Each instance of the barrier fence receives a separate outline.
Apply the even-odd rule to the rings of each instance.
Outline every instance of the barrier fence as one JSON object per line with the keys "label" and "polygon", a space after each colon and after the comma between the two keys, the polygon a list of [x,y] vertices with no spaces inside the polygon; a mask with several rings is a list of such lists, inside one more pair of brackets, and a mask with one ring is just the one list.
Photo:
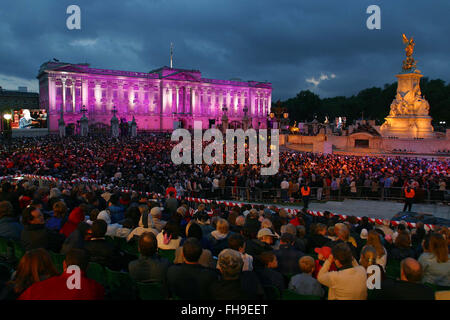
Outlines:
{"label": "barrier fence", "polygon": [[[190,206],[196,208],[198,204],[223,204],[227,207],[231,207],[249,205],[253,206],[258,205],[265,205],[262,203],[245,203],[247,202],[213,199],[207,199],[199,197],[177,196],[177,200],[184,200],[196,205],[194,206]],[[22,178],[36,179],[39,180],[60,183],[80,183],[78,182],[97,184],[97,180],[82,178],[78,178],[68,181],[62,180],[54,177],[25,174],[19,174],[17,175],[13,175],[0,177],[0,181],[7,179]],[[136,192],[140,194],[145,194],[148,196],[164,197],[161,194],[152,192],[141,192],[133,190],[121,188],[116,188],[120,191],[126,193]],[[381,225],[386,221],[388,221],[394,226],[398,226],[401,222],[392,220],[373,218],[368,218],[370,222]],[[282,209],[292,216],[302,211],[301,209],[290,208],[280,205],[270,205]],[[324,213],[319,211],[306,210],[306,213],[316,217],[320,216],[324,216]],[[330,211],[330,217],[336,216],[341,220],[347,220],[348,215],[332,213]],[[416,228],[416,223],[409,222],[404,222],[411,228]],[[436,225],[426,224],[424,225],[432,230],[436,228]],[[103,185],[98,187],[105,191],[110,190],[110,189]],[[361,222],[362,217],[355,217]],[[236,189],[238,187],[229,187]]]}

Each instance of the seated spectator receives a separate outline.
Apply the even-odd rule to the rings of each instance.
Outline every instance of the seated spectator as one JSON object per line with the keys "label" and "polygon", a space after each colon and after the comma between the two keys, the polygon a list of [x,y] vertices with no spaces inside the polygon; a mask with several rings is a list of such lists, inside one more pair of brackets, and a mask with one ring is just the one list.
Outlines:
{"label": "seated spectator", "polygon": [[[187,226],[185,231],[186,233],[186,238],[195,238],[202,243],[203,238],[202,235],[202,230],[200,226],[193,221],[191,221]],[[201,265],[208,268],[215,268],[215,264],[212,255],[211,251],[203,248],[201,255],[198,262]],[[176,249],[174,263],[176,264],[180,264],[184,262],[183,247],[181,246]]]}
{"label": "seated spectator", "polygon": [[[317,279],[317,277],[318,273],[327,259],[328,259],[332,252],[332,249],[329,247],[324,246],[324,247],[314,249],[314,252],[318,254],[318,259],[315,260],[315,269],[313,275],[313,277]],[[337,271],[336,264],[332,263],[329,270],[332,271]]]}
{"label": "seated spectator", "polygon": [[164,283],[166,279],[167,270],[171,263],[165,258],[157,255],[157,240],[154,234],[150,232],[142,234],[139,239],[139,251],[140,255],[138,259],[130,262],[128,268],[131,278],[136,281],[143,282],[157,282]]}
{"label": "seated spectator", "polygon": [[255,271],[261,283],[264,287],[269,286],[273,286],[277,288],[281,293],[285,288],[285,282],[283,277],[281,273],[275,270],[278,268],[278,263],[277,258],[273,251],[267,251],[262,253],[256,258],[260,261],[263,268],[259,268],[255,269]]}
{"label": "seated spectator", "polygon": [[159,231],[155,228],[154,221],[151,216],[147,205],[142,205],[142,204],[138,207],[141,214],[141,217],[139,222],[139,226],[134,229],[129,233],[127,237],[127,241],[131,241],[133,239],[137,240],[140,236],[142,234],[146,232],[151,232],[155,234],[155,236],[158,235]]}
{"label": "seated spectator", "polygon": [[329,242],[329,238],[326,237],[327,231],[326,225],[325,225],[321,223],[317,223],[315,227],[313,235],[309,238],[307,252],[312,252],[316,248],[325,246],[325,244]]}
{"label": "seated spectator", "polygon": [[147,224],[150,226],[150,225],[155,229],[159,231],[157,232],[161,232],[164,227],[166,223],[166,221],[161,220],[162,214],[161,208],[159,207],[153,207],[150,211],[150,215],[148,215],[148,219],[151,220],[149,219],[153,220]]}
{"label": "seated spectator", "polygon": [[213,231],[209,234],[207,238],[209,242],[212,249],[212,254],[217,257],[219,253],[224,249],[228,247],[228,239],[230,235],[229,226],[228,222],[224,219],[219,218],[216,225],[216,230]]}
{"label": "seated spectator", "polygon": [[60,230],[60,233],[64,235],[66,238],[69,237],[72,232],[78,227],[79,223],[83,222],[85,218],[84,210],[83,210],[82,206],[78,206],[80,207],[77,207],[70,213],[66,223],[64,224]]}
{"label": "seated spectator", "polygon": [[121,257],[119,252],[113,244],[105,240],[105,236],[107,228],[106,222],[100,219],[94,221],[91,228],[92,232],[91,240],[85,242],[84,247],[89,254],[91,262],[95,262],[114,270],[121,270]]}
{"label": "seated spectator", "polygon": [[112,223],[112,217],[111,213],[108,209],[106,210],[101,210],[97,216],[97,220],[102,220],[106,222],[107,224],[107,229],[106,236],[115,237],[119,229],[123,226],[117,223]]}
{"label": "seated spectator", "polygon": [[0,204],[0,237],[8,239],[16,240],[20,240],[22,231],[23,229],[23,225],[19,223],[17,219],[14,214],[14,209],[12,205],[9,201],[2,201]]}
{"label": "seated spectator", "polygon": [[198,225],[202,228],[202,233],[206,238],[213,230],[214,232],[214,228],[215,227],[211,226],[211,220],[209,216],[206,211],[204,204],[200,204],[197,210],[194,214],[193,218]]}
{"label": "seated spectator", "polygon": [[5,290],[1,293],[2,299],[11,300],[15,300],[27,289],[33,284],[47,279],[54,276],[59,275],[52,261],[49,253],[43,248],[28,250],[19,262],[13,279],[7,283]]}
{"label": "seated spectator", "polygon": [[360,261],[360,265],[362,266],[366,269],[366,271],[369,266],[374,265],[378,266],[380,269],[381,280],[385,279],[385,274],[383,266],[377,263],[377,253],[376,249],[372,246],[371,245],[367,245],[361,250]]}
{"label": "seated spectator", "polygon": [[381,289],[375,290],[372,294],[371,299],[376,300],[434,300],[435,295],[432,289],[422,284],[421,282],[423,275],[423,271],[419,262],[412,258],[406,258],[400,263],[401,269],[400,280],[395,280],[390,278],[386,278],[381,283]]}
{"label": "seated spectator", "polygon": [[66,254],[73,248],[80,249],[84,249],[84,247],[85,241],[89,241],[91,237],[91,225],[90,225],[85,222],[81,222],[75,231],[71,233],[69,237],[65,239],[65,240],[62,246],[60,253],[65,254]]}
{"label": "seated spectator", "polygon": [[[221,274],[221,279],[214,282],[210,289],[213,300],[256,300],[264,297],[264,291],[257,277],[254,272],[244,271],[242,272],[243,263],[241,254],[235,250],[231,249],[225,249],[219,254],[217,266]],[[234,236],[233,234],[230,239]]]}
{"label": "seated spectator", "polygon": [[211,295],[210,287],[212,283],[218,279],[218,273],[213,269],[206,268],[199,264],[199,259],[202,253],[202,249],[200,241],[195,238],[188,238],[183,245],[184,263],[170,266],[167,272],[167,283],[169,291],[172,297],[176,296],[177,297],[184,300],[205,300],[210,299]]}
{"label": "seated spectator", "polygon": [[112,194],[110,198],[108,204],[108,209],[111,214],[111,223],[114,224],[124,219],[124,214],[125,210],[124,209],[120,204],[120,198],[118,194]]}
{"label": "seated spectator", "polygon": [[[18,300],[103,300],[105,291],[102,285],[93,280],[86,277],[86,272],[89,261],[87,253],[83,250],[79,249],[71,249],[67,254],[63,263],[64,272],[60,275],[49,278],[35,283],[22,293]],[[72,289],[68,287],[68,282],[76,284],[76,281],[70,282],[70,277],[74,275],[74,271],[69,271],[68,266],[77,266],[80,270],[80,275],[79,286]]]}
{"label": "seated spectator", "polygon": [[298,263],[301,273],[296,275],[292,277],[289,283],[288,288],[293,291],[299,294],[304,295],[312,295],[316,296],[323,297],[325,293],[324,290],[318,281],[312,276],[314,272],[315,268],[315,264],[314,259],[310,256],[304,256],[299,259]]}
{"label": "seated spectator", "polygon": [[[363,266],[358,265],[353,256],[350,248],[347,243],[342,242],[335,245],[332,249],[332,253],[324,264],[318,274],[317,279],[319,282],[329,288],[328,295],[328,300],[367,300],[367,287],[366,283],[367,279],[366,271]],[[333,262],[337,265],[338,271],[328,271]]]}
{"label": "seated spectator", "polygon": [[160,233],[156,236],[158,248],[164,250],[176,250],[180,245],[181,238],[179,235],[179,225],[177,225],[174,221],[170,221],[165,224],[165,225]]}
{"label": "seated spectator", "polygon": [[[381,242],[380,236],[375,230],[371,230],[368,234],[368,238],[366,246],[372,246],[376,251],[377,252],[375,264],[380,265],[385,271],[387,260],[387,252]],[[364,250],[364,247],[361,249]]]}
{"label": "seated spectator", "polygon": [[274,242],[274,238],[277,236],[269,229],[265,228],[264,229],[260,229],[257,234],[257,239],[251,239],[247,240],[246,245],[246,253],[254,257],[255,257],[262,253],[262,252],[269,251],[273,250],[272,246]]}
{"label": "seated spectator", "polygon": [[390,250],[389,255],[389,259],[400,261],[408,257],[410,257],[414,258],[415,256],[415,252],[411,245],[410,237],[408,233],[404,231],[400,231],[395,240],[393,248]]}
{"label": "seated spectator", "polygon": [[67,212],[67,207],[63,201],[58,201],[53,203],[53,215],[47,220],[45,225],[47,229],[57,232],[59,232],[63,224],[63,222]]}
{"label": "seated spectator", "polygon": [[292,234],[288,233],[283,233],[281,236],[279,249],[274,252],[277,258],[278,264],[278,271],[282,274],[286,276],[296,274],[300,272],[298,262],[301,257],[305,254],[294,247],[295,242],[295,238]]}
{"label": "seated spectator", "polygon": [[440,234],[436,233],[432,233],[430,237],[429,244],[430,252],[425,252],[420,256],[418,260],[421,265],[423,269],[423,283],[429,283],[434,284],[442,286],[450,286],[450,264],[449,253],[446,239]]}
{"label": "seated spectator", "polygon": [[245,253],[245,241],[243,236],[239,234],[233,233],[235,234],[231,234],[228,238],[228,247],[240,253],[243,263],[242,271],[252,271],[253,269],[253,257]]}
{"label": "seated spectator", "polygon": [[353,242],[350,236],[349,228],[345,224],[341,223],[337,223],[334,227],[334,233],[336,234],[337,238],[336,240],[328,242],[327,245],[328,247],[332,248],[337,244],[341,243],[345,243],[348,244],[354,258],[357,258],[357,250],[356,245],[353,238]]}
{"label": "seated spectator", "polygon": [[29,250],[38,248],[42,248],[50,250],[54,252],[59,252],[61,248],[62,242],[64,241],[64,237],[45,228],[45,224],[44,217],[40,209],[33,206],[29,206],[24,209],[22,216],[22,223],[24,224],[24,228],[21,234],[21,242],[25,250]]}

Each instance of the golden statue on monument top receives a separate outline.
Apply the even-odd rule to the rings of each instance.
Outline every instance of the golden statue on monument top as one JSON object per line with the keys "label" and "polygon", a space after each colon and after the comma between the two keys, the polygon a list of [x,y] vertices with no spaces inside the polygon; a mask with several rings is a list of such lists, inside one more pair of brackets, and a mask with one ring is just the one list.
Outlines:
{"label": "golden statue on monument top", "polygon": [[409,40],[405,35],[406,34],[402,34],[403,42],[403,43],[407,45],[405,49],[407,58],[403,61],[403,65],[402,67],[403,71],[411,71],[416,68],[416,62],[412,56],[414,49],[415,44],[412,36]]}

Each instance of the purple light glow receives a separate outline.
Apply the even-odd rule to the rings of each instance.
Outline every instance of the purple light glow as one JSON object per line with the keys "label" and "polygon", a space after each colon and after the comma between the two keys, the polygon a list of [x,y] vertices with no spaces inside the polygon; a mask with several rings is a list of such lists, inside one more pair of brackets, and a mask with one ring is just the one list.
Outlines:
{"label": "purple light glow", "polygon": [[194,121],[201,121],[204,129],[209,128],[210,120],[214,119],[216,124],[221,123],[222,109],[224,105],[228,108],[229,123],[236,121],[241,122],[244,115],[243,109],[247,105],[252,127],[256,129],[266,128],[267,115],[270,111],[272,87],[270,83],[252,81],[244,82],[201,78],[201,72],[197,70],[173,69],[165,67],[145,73],[90,68],[88,64],[76,64],[48,62],[41,66],[38,77],[40,84],[40,105],[48,109],[49,131],[57,131],[61,105],[63,107],[65,124],[76,123],[82,116],[81,109],[85,104],[90,123],[110,123],[113,106],[117,108],[117,117],[131,120],[134,114],[139,129],[148,130],[172,130],[175,121],[182,121],[184,128],[193,128]]}

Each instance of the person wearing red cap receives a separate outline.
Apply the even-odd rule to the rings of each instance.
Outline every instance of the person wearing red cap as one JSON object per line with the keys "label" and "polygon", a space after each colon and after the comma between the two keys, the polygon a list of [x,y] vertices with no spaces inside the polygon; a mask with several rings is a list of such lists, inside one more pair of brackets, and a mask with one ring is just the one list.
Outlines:
{"label": "person wearing red cap", "polygon": [[[330,247],[325,246],[320,248],[315,248],[314,250],[318,255],[318,259],[315,260],[315,268],[313,273],[313,277],[316,278],[325,261],[326,261],[331,254],[332,251]],[[334,263],[330,265],[330,271],[336,271],[337,269]]]}

